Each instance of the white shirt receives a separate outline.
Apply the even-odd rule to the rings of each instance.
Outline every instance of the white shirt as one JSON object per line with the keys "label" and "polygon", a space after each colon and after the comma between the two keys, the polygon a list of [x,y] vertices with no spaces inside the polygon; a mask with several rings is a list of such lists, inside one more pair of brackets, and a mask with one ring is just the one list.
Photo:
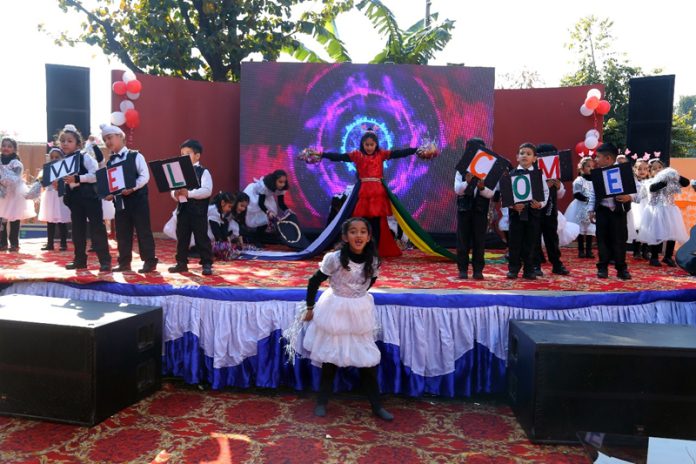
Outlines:
{"label": "white shirt", "polygon": [[[136,168],[138,176],[135,183],[133,190],[137,190],[145,186],[149,181],[150,176],[147,164],[144,157],[141,153],[137,152],[135,159]],[[124,146],[118,153],[112,153],[110,158],[111,166],[114,166],[120,164],[126,160],[129,151],[127,147]]]}
{"label": "white shirt", "polygon": [[[464,195],[467,189],[469,184],[463,178],[460,172],[457,170],[455,177],[454,190],[457,195]],[[479,190],[478,187],[473,189],[475,198],[479,193],[482,197],[490,199],[494,196],[494,191],[486,187],[482,190]],[[478,183],[478,179],[474,178],[476,183]]]}
{"label": "white shirt", "polygon": [[[212,194],[213,185],[212,178],[208,169],[205,169],[201,177],[200,184],[201,184],[200,188],[188,190],[188,198],[193,199],[197,199],[199,200],[209,198]],[[171,191],[170,194],[173,199],[179,202],[186,202],[186,197],[177,199],[175,196],[174,191]],[[199,161],[193,165],[196,166],[200,166]]]}
{"label": "white shirt", "polygon": [[[78,175],[79,183],[73,183],[69,184],[70,188],[73,189],[77,188],[81,183],[96,183],[96,171],[98,168],[98,164],[96,160],[87,154],[83,153],[78,153],[82,158],[82,162],[87,172],[86,174]],[[82,167],[78,167],[79,170]]]}

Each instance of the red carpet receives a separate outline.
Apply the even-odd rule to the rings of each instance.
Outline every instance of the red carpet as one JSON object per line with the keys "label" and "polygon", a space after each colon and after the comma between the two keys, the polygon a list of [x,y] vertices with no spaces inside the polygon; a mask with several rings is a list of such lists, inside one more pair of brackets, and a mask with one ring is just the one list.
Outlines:
{"label": "red carpet", "polygon": [[532,445],[525,437],[508,406],[495,402],[426,401],[386,396],[384,405],[397,417],[393,423],[386,423],[371,416],[366,400],[356,397],[340,397],[330,403],[326,419],[313,417],[313,398],[299,398],[292,392],[274,393],[205,392],[178,384],[165,383],[163,390],[92,428],[4,417],[0,417],[0,462],[7,464],[49,463],[53,464],[94,463],[150,463],[162,449],[170,453],[169,464],[303,463],[334,462],[338,463],[401,464],[426,462],[479,464],[544,463],[586,463],[580,447]]}
{"label": "red carpet", "polygon": [[[628,257],[629,269],[634,279],[626,282],[617,280],[614,272],[610,270],[610,279],[596,280],[595,260],[577,259],[574,248],[565,248],[563,260],[572,274],[565,277],[550,275],[550,265],[543,268],[548,274],[536,281],[506,280],[507,266],[497,253],[484,270],[485,281],[461,280],[457,278],[456,266],[453,262],[428,256],[417,250],[406,251],[402,257],[385,259],[376,288],[381,289],[487,290],[526,291],[534,290],[600,292],[683,289],[695,287],[696,280],[680,269],[663,267],[657,268],[648,266],[646,261]],[[19,253],[0,252],[0,282],[7,283],[18,281],[68,281],[78,283],[104,281],[134,284],[170,284],[176,286],[194,285],[273,288],[280,287],[305,287],[308,278],[316,269],[320,258],[310,261],[278,262],[243,260],[215,263],[213,276],[203,277],[196,259],[190,259],[190,272],[185,274],[169,274],[166,269],[174,263],[175,241],[167,239],[157,239],[157,254],[160,259],[159,272],[145,276],[135,272],[119,274],[99,274],[96,256],[90,255],[89,270],[66,271],[63,266],[72,259],[72,252],[46,252],[39,250],[44,243],[41,239],[21,240],[21,249]],[[137,270],[142,264],[136,254],[132,267]],[[116,246],[112,239],[111,246],[115,266]]]}

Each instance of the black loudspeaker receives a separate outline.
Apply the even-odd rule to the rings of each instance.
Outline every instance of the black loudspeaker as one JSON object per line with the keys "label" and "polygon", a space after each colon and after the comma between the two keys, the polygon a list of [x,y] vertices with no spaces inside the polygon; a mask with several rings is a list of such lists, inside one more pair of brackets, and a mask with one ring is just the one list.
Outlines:
{"label": "black loudspeaker", "polygon": [[68,123],[73,124],[86,138],[90,132],[90,72],[89,68],[70,66],[46,64],[46,101],[47,123],[47,140],[53,140],[54,136]]}
{"label": "black loudspeaker", "polygon": [[640,156],[645,152],[651,153],[660,152],[663,161],[668,165],[671,145],[671,137],[675,76],[671,75],[661,76],[643,77],[630,79],[629,99],[627,129],[627,147]]}
{"label": "black loudspeaker", "polygon": [[0,298],[0,414],[36,418],[92,426],[159,389],[161,382],[162,308],[124,304],[92,302],[24,295],[7,295]]}
{"label": "black loudspeaker", "polygon": [[572,321],[510,321],[507,377],[509,399],[520,424],[532,442],[577,442],[576,432],[583,431],[695,439],[696,433],[696,327],[678,325]]}

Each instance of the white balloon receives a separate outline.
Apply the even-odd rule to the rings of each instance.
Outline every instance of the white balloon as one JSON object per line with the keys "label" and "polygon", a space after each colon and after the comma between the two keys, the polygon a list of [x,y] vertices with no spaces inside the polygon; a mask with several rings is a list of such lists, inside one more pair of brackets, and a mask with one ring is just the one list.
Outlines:
{"label": "white balloon", "polygon": [[126,94],[128,98],[132,100],[136,100],[140,97],[140,93],[136,93],[128,92]]}
{"label": "white balloon", "polygon": [[134,73],[130,70],[128,70],[123,73],[122,80],[126,83],[127,83],[132,80],[136,79],[136,77]]}
{"label": "white balloon", "polygon": [[126,123],[125,113],[118,111],[116,112],[111,113],[111,117],[110,119],[112,124],[116,126],[120,126]]}
{"label": "white balloon", "polygon": [[587,137],[584,142],[586,147],[591,150],[595,149],[598,146],[599,142],[598,138],[592,137]]}
{"label": "white balloon", "polygon": [[123,100],[120,104],[120,111],[124,113],[130,109],[134,109],[135,107],[134,103],[132,101],[128,100]]}
{"label": "white balloon", "polygon": [[[598,130],[594,129],[590,129],[592,130],[587,131],[585,138],[589,138],[590,137],[598,139],[600,138],[600,134]],[[121,109],[124,111],[126,110]]]}
{"label": "white balloon", "polygon": [[590,89],[587,93],[587,98],[589,98],[593,96],[597,98],[597,99],[601,99],[601,93],[599,89],[593,88],[594,89]]}
{"label": "white balloon", "polygon": [[594,110],[588,108],[583,104],[580,108],[580,113],[584,116],[590,116],[593,114]]}

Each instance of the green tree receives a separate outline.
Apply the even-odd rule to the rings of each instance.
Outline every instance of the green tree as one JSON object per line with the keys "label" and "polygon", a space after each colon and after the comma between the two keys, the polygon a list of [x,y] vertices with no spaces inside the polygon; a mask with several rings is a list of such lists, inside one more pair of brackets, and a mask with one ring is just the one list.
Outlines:
{"label": "green tree", "polygon": [[696,127],[689,122],[693,117],[691,112],[682,115],[676,114],[673,115],[672,130],[672,140],[670,156],[675,157],[696,157]]}
{"label": "green tree", "polygon": [[353,0],[324,0],[319,12],[306,12],[297,20],[291,20],[291,9],[306,2],[302,0],[122,0],[118,2],[107,0],[98,0],[92,9],[81,0],[58,0],[63,11],[73,10],[82,14],[84,21],[81,32],[76,36],[65,33],[58,39],[58,43],[71,44],[81,41],[98,46],[108,55],[116,56],[130,69],[137,72],[213,81],[238,81],[240,76],[241,61],[258,52],[265,60],[276,60],[282,51],[303,48],[297,37],[304,33],[317,38],[333,59],[345,60],[347,55],[342,43],[325,27],[337,14],[353,7]]}
{"label": "green tree", "polygon": [[686,123],[691,126],[696,126],[696,95],[689,95],[687,96],[681,96],[677,105],[676,114],[680,116],[686,116]]}

